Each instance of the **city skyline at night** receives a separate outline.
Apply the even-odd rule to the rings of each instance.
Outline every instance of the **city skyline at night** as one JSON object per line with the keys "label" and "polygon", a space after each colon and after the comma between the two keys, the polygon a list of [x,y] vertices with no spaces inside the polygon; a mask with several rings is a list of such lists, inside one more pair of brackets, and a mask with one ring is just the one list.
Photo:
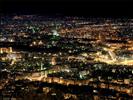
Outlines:
{"label": "city skyline at night", "polygon": [[0,71],[0,100],[132,100],[133,96],[133,19],[131,13],[131,5],[124,1],[122,3],[110,1],[108,2],[103,1],[99,2],[93,1],[88,2],[86,1],[65,1],[63,2],[58,0],[56,1],[21,1],[15,1],[17,0],[10,1],[0,1]]}

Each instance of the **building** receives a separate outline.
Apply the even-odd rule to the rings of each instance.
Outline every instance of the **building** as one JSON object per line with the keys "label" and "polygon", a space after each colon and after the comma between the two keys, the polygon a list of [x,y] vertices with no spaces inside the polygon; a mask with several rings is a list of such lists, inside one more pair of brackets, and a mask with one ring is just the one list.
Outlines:
{"label": "building", "polygon": [[4,48],[3,46],[1,49],[0,47],[0,51],[1,55],[3,53],[12,53],[12,47]]}

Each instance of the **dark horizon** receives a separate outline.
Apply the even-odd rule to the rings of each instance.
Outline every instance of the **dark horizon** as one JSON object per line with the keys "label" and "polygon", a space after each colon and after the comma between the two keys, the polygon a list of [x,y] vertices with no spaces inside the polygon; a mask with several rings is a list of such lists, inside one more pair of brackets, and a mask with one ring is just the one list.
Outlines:
{"label": "dark horizon", "polygon": [[0,13],[3,14],[33,14],[50,15],[57,15],[74,16],[84,16],[91,17],[89,16],[96,17],[132,17],[132,2],[128,2],[124,1],[120,2],[111,1],[105,2],[107,1],[96,1],[96,0],[88,2],[83,0],[84,1],[69,1],[71,0],[65,1],[67,0],[63,1],[58,0],[54,1],[50,0],[49,2],[48,0],[44,1],[39,0],[33,1],[30,0],[28,1],[23,0],[25,1],[20,0],[20,1],[13,0],[11,1],[7,0],[5,1],[1,1],[0,8]]}

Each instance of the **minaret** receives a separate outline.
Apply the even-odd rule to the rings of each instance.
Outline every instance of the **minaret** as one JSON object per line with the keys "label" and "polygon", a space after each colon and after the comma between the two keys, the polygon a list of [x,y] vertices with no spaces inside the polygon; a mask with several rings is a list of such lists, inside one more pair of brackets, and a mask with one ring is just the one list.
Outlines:
{"label": "minaret", "polygon": [[43,76],[43,71],[42,73],[43,68],[43,64],[41,62],[41,76]]}
{"label": "minaret", "polygon": [[41,62],[41,70],[43,70],[43,64]]}

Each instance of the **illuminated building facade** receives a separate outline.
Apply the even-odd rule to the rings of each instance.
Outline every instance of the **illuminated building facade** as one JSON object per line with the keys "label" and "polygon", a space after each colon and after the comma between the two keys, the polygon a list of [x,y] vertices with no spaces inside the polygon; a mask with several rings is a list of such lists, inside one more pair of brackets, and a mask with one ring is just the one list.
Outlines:
{"label": "illuminated building facade", "polygon": [[7,47],[9,48],[0,48],[0,52],[1,54],[4,53],[12,53],[13,51],[12,52],[12,47]]}

